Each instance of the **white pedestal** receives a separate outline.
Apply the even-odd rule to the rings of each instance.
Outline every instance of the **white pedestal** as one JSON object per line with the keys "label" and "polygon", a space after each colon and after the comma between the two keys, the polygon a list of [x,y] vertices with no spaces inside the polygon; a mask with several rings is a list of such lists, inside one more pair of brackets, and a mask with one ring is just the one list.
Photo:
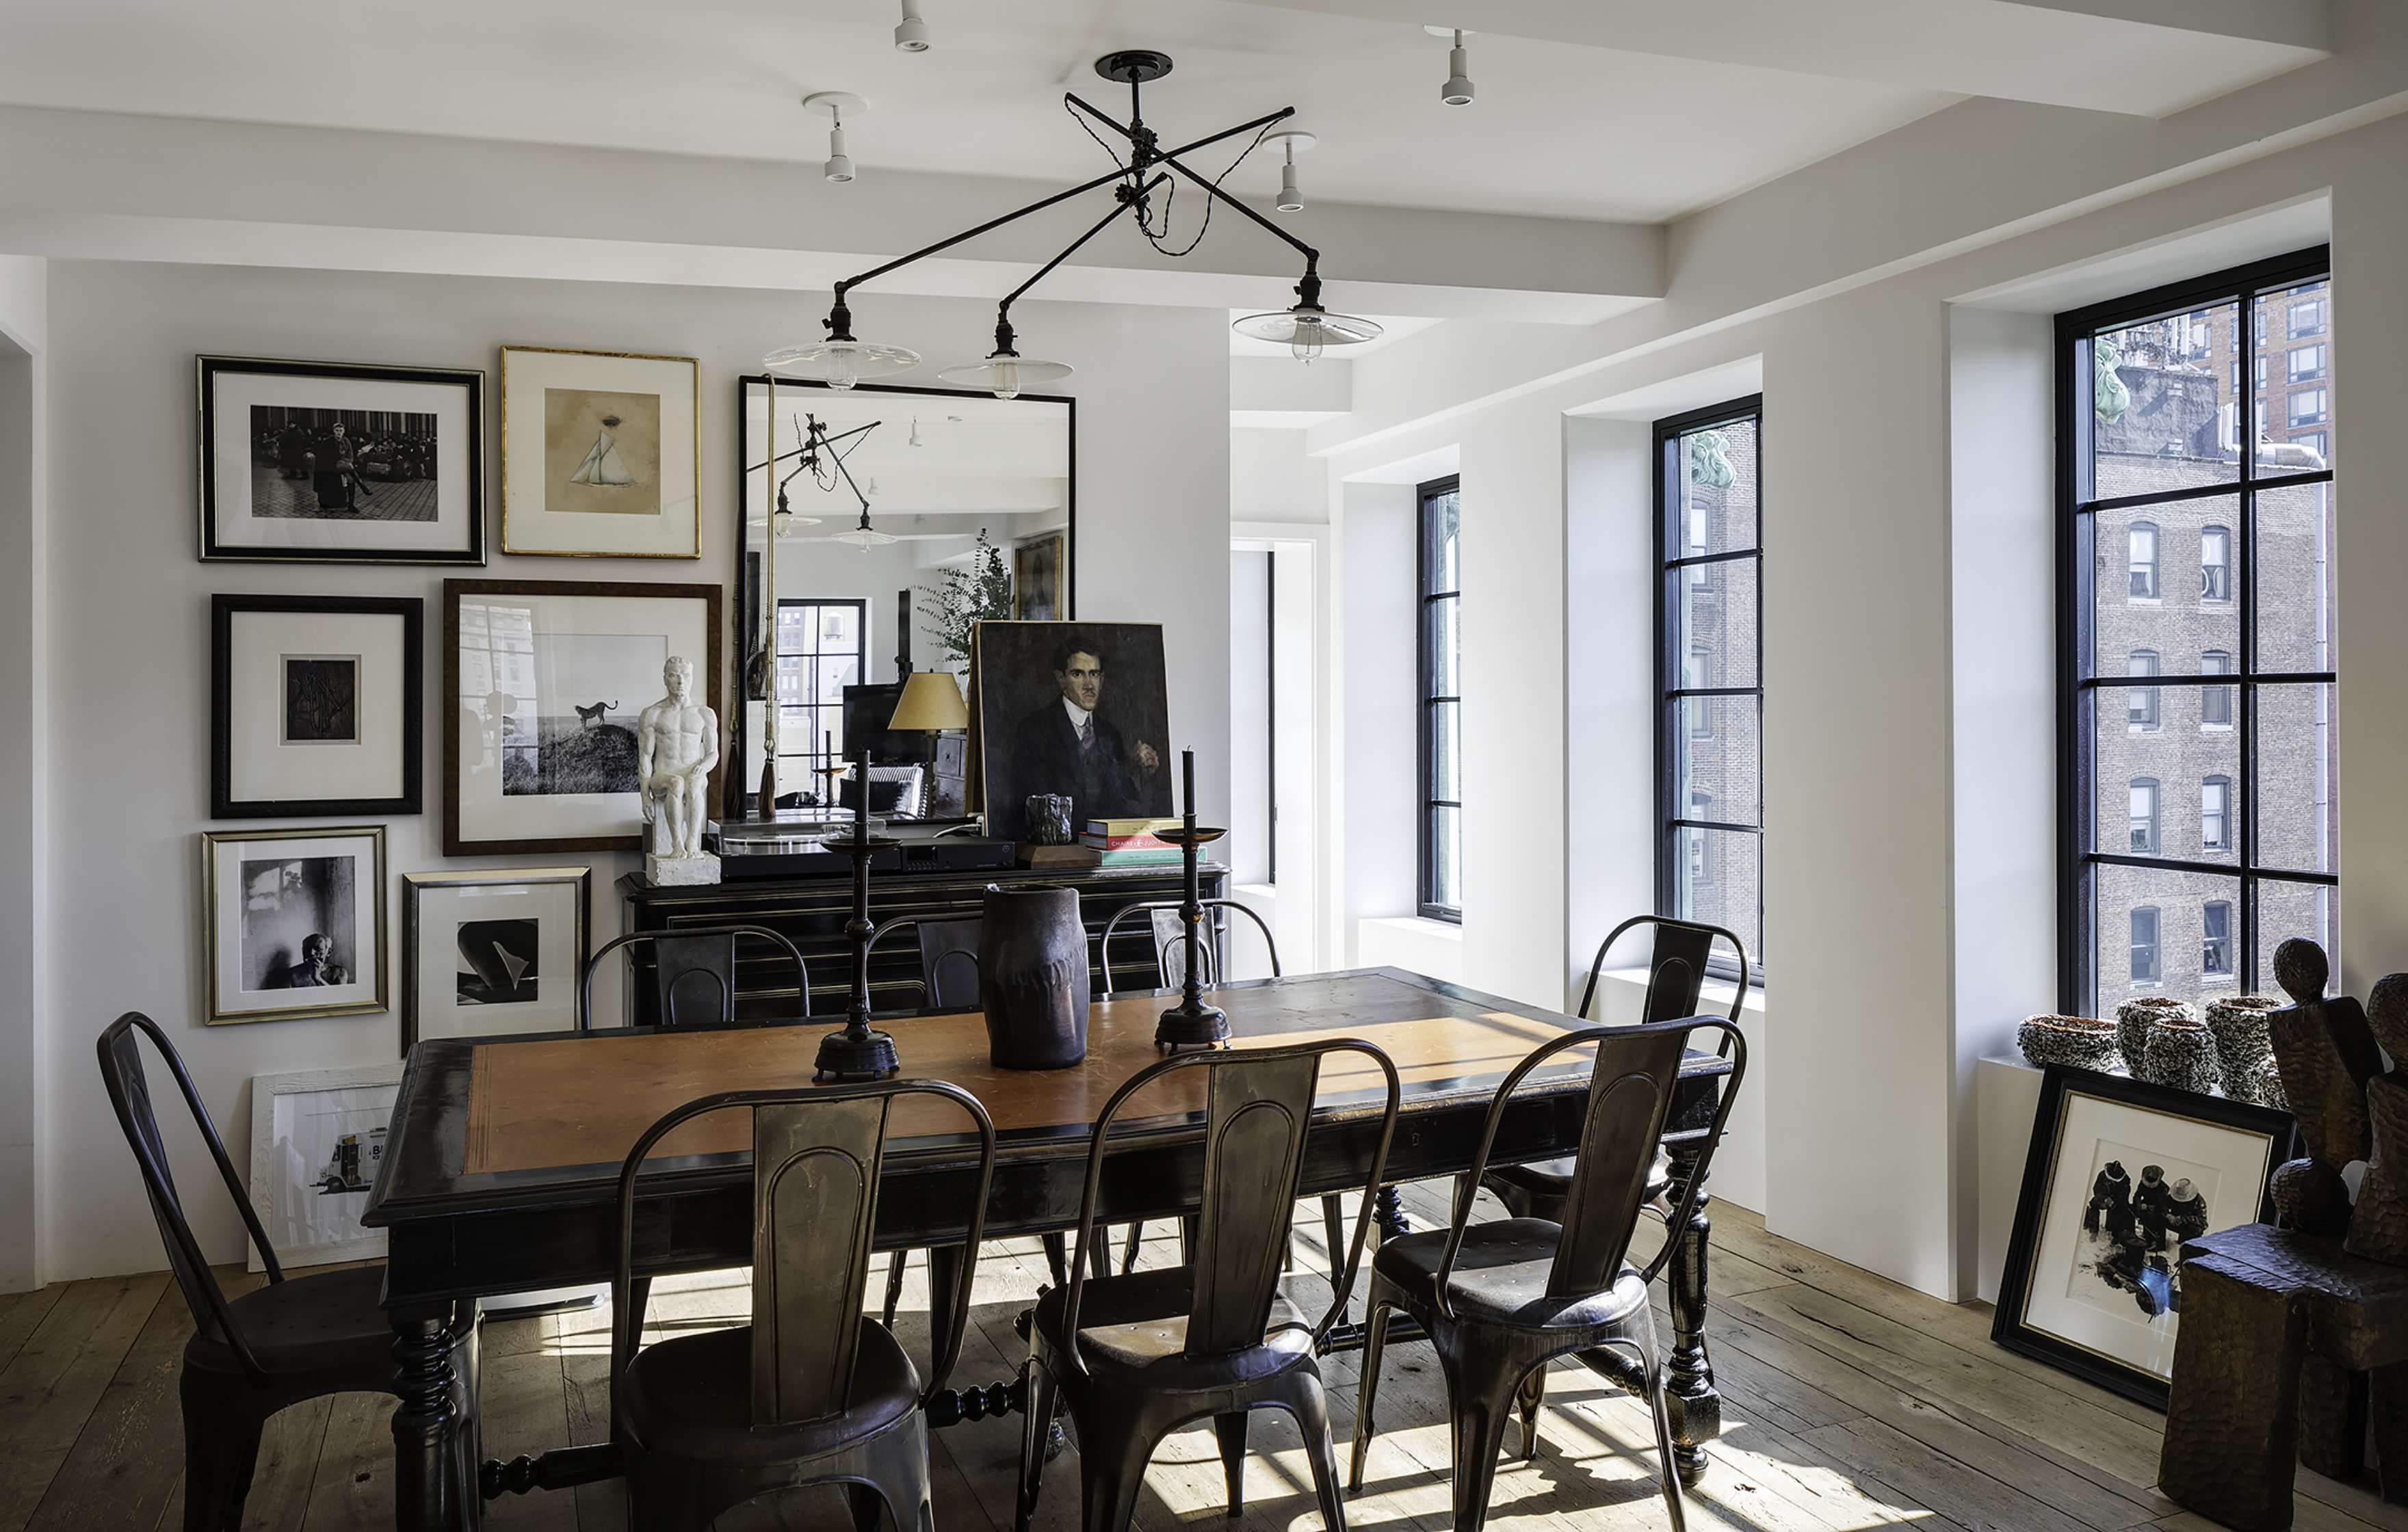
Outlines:
{"label": "white pedestal", "polygon": [[655,886],[683,886],[718,884],[722,880],[720,857],[707,854],[686,857],[666,858],[648,852],[645,859],[646,879]]}

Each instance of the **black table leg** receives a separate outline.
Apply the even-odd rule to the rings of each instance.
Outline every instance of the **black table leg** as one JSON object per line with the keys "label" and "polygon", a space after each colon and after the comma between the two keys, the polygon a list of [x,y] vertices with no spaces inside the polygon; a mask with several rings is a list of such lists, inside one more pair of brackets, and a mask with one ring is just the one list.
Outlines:
{"label": "black table leg", "polygon": [[1409,1217],[1402,1209],[1400,1197],[1394,1184],[1382,1184],[1375,1197],[1374,1225],[1380,1241],[1400,1237],[1411,1232]]}
{"label": "black table leg", "polygon": [[[1685,1227],[1667,1232],[1674,1244],[1667,1273],[1668,1302],[1673,1324],[1674,1342],[1669,1360],[1666,1390],[1670,1416],[1676,1466],[1684,1484],[1694,1487],[1705,1472],[1705,1444],[1719,1436],[1720,1406],[1705,1337],[1708,1299],[1709,1197],[1700,1182],[1696,1207]],[[1684,1187],[1699,1175],[1698,1162],[1703,1144],[1672,1147],[1670,1152],[1675,1206]]]}
{"label": "black table leg", "polygon": [[464,1525],[466,1510],[461,1497],[460,1425],[453,1393],[458,1381],[452,1363],[451,1309],[439,1307],[394,1310],[396,1410],[391,1425],[395,1446],[395,1526],[398,1532],[455,1532]]}

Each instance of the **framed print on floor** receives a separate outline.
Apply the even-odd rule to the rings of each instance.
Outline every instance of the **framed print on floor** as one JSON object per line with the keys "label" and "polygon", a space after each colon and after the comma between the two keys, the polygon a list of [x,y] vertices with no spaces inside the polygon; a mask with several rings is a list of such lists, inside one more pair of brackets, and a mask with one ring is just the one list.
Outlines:
{"label": "framed print on floor", "polygon": [[207,949],[205,1014],[209,1024],[368,1013],[389,1009],[383,944],[385,829],[380,825],[203,833],[204,944]]}
{"label": "framed print on floor", "polygon": [[580,982],[589,948],[591,868],[568,867],[415,873],[405,875],[402,1052],[423,1038],[570,1031],[577,1025]]}
{"label": "framed print on floor", "polygon": [[680,656],[695,664],[695,695],[724,719],[721,587],[715,584],[452,580],[445,583],[445,854],[538,854],[556,851],[641,851],[642,819],[637,786],[637,724],[642,709],[663,696],[665,662]]}
{"label": "framed print on floor", "polygon": [[423,601],[417,598],[318,597],[221,594],[212,597],[211,817],[415,815],[421,811],[423,767]]}
{"label": "framed print on floor", "polygon": [[502,551],[513,554],[698,558],[698,368],[693,358],[505,346],[502,351]]}
{"label": "framed print on floor", "polygon": [[[287,1268],[380,1256],[385,1252],[385,1231],[365,1228],[359,1222],[379,1169],[403,1069],[399,1062],[350,1068],[264,1074],[252,1077],[250,1197],[281,1266]],[[255,1248],[250,1254],[250,1270],[265,1269]]]}
{"label": "framed print on floor", "polygon": [[200,554],[206,560],[483,565],[482,371],[204,356],[198,357]]}
{"label": "framed print on floor", "polygon": [[1992,1331],[1997,1342],[2162,1410],[2166,1404],[2181,1308],[2181,1244],[2186,1240],[2274,1216],[2267,1185],[2273,1167],[2287,1157],[2295,1131],[2288,1112],[2053,1064],[2046,1069]]}

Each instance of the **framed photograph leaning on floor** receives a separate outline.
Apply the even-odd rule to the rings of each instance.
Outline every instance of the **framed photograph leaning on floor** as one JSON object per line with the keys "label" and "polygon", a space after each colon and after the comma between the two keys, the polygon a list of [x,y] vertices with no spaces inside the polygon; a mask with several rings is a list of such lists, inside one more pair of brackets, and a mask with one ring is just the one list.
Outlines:
{"label": "framed photograph leaning on floor", "polygon": [[[252,1205],[282,1267],[294,1267],[380,1256],[385,1249],[384,1230],[365,1228],[359,1222],[379,1169],[402,1073],[400,1063],[350,1068],[257,1075],[251,1079],[252,1136],[249,1188]],[[250,1270],[265,1269],[259,1251],[250,1252]]]}
{"label": "framed photograph leaning on floor", "polygon": [[2181,1310],[2183,1241],[2274,1216],[2267,1186],[2272,1168],[2289,1155],[2295,1129],[2288,1112],[2086,1070],[2052,1065],[2046,1069],[1992,1331],[1998,1343],[2156,1408],[2165,1409]]}
{"label": "framed photograph leaning on floor", "polygon": [[580,982],[589,949],[591,868],[568,867],[413,873],[405,876],[402,1052],[424,1038],[567,1031],[577,1024]]}
{"label": "framed photograph leaning on floor", "polygon": [[482,448],[483,371],[205,356],[198,357],[200,553],[204,560],[481,565],[485,563]]}
{"label": "framed photograph leaning on floor", "polygon": [[423,766],[423,601],[414,597],[321,597],[221,594],[212,598],[211,817],[412,815],[421,812]]}
{"label": "framed photograph leaning on floor", "polygon": [[207,1022],[211,1024],[368,1013],[389,1009],[384,937],[385,829],[382,825],[205,832],[201,838]]}
{"label": "framed photograph leaning on floor", "polygon": [[501,352],[502,551],[512,554],[699,558],[698,484],[698,370],[693,358],[507,346]]}

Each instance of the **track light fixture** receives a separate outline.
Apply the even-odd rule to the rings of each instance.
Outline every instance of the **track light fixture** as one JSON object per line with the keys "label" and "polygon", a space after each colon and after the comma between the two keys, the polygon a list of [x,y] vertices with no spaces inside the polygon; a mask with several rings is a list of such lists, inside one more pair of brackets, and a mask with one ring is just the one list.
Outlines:
{"label": "track light fixture", "polygon": [[1473,34],[1465,29],[1436,26],[1424,27],[1430,35],[1451,38],[1449,60],[1449,76],[1441,90],[1441,101],[1448,106],[1470,105],[1474,98],[1474,87],[1468,71],[1468,52],[1463,40]]}
{"label": "track light fixture", "polygon": [[1296,156],[1312,149],[1318,142],[1315,134],[1299,130],[1290,130],[1267,135],[1265,142],[1280,145],[1284,150],[1281,191],[1276,206],[1283,214],[1303,210],[1304,201],[1298,187]]}
{"label": "track light fixture", "polygon": [[932,45],[927,26],[921,15],[920,0],[900,0],[901,19],[894,33],[895,45],[897,50],[909,53],[926,52]]}
{"label": "track light fixture", "polygon": [[842,92],[823,92],[805,96],[801,102],[807,108],[826,113],[831,119],[829,155],[823,167],[824,178],[833,183],[848,183],[855,179],[854,165],[847,150],[844,129],[844,118],[847,113],[858,115],[867,109],[867,101],[856,93]]}

